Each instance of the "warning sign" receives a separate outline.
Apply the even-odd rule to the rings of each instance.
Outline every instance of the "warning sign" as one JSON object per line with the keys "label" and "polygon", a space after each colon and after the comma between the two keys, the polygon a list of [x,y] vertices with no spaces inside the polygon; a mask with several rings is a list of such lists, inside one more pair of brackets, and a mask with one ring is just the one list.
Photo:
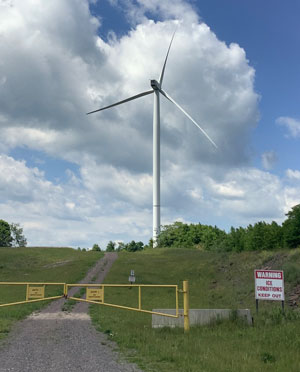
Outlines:
{"label": "warning sign", "polygon": [[255,284],[255,298],[259,300],[275,300],[284,301],[284,280],[283,271],[267,270],[254,270]]}
{"label": "warning sign", "polygon": [[45,287],[43,286],[35,287],[29,286],[28,289],[28,299],[40,299],[44,298],[45,294]]}
{"label": "warning sign", "polygon": [[103,302],[103,289],[99,288],[87,288],[86,291],[86,300],[93,301],[99,301]]}

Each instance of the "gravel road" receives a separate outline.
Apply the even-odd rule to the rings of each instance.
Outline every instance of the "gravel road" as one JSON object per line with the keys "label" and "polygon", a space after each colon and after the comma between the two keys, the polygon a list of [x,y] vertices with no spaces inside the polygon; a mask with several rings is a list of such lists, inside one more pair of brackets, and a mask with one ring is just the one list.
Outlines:
{"label": "gravel road", "polygon": [[[76,372],[82,371],[87,372],[142,372],[137,366],[124,361],[118,353],[112,349],[116,346],[103,334],[95,330],[88,314],[88,304],[80,302],[76,304],[70,313],[61,311],[65,299],[60,299],[53,302],[41,311],[33,314],[16,325],[8,337],[0,346],[0,372],[63,372],[67,371]],[[96,265],[91,269],[81,283],[89,283],[93,277],[97,276],[95,283],[101,283],[117,257],[117,253],[106,253],[104,258],[98,261]],[[76,291],[73,287],[69,293]]]}

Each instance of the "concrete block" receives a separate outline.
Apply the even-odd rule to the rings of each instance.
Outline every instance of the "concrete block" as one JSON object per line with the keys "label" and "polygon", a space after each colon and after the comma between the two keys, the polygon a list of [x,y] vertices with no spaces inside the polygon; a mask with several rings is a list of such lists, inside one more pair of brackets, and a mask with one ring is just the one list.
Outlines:
{"label": "concrete block", "polygon": [[[190,326],[197,325],[206,325],[210,323],[219,319],[229,319],[233,311],[234,310],[228,309],[189,309]],[[172,327],[183,327],[184,323],[183,316],[183,309],[179,309],[180,318],[174,318],[166,317],[159,315],[152,314],[152,328]],[[236,311],[238,317],[244,319],[247,324],[252,325],[252,318],[251,314],[250,309],[240,309]],[[151,311],[175,315],[177,311],[174,309],[154,309]]]}

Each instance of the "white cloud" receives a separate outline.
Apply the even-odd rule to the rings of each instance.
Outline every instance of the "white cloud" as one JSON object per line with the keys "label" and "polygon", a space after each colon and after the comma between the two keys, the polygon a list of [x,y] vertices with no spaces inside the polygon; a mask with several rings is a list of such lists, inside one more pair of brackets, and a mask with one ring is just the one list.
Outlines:
{"label": "white cloud", "polygon": [[298,170],[287,169],[286,171],[286,175],[289,179],[294,180],[300,180],[300,171]]}
{"label": "white cloud", "polygon": [[[5,80],[0,109],[2,114],[0,124],[5,137],[1,147],[23,145],[33,148],[43,149],[50,154],[80,163],[82,152],[92,155],[100,162],[138,172],[151,172],[152,97],[146,97],[114,109],[87,117],[84,112],[149,89],[149,78],[158,78],[175,24],[172,20],[155,23],[146,19],[134,29],[120,39],[106,43],[95,34],[99,24],[89,15],[87,4],[83,1],[54,1],[50,4],[42,1],[35,2],[35,7],[29,1],[13,1],[11,7],[3,7],[2,15],[4,35],[0,50],[2,58],[0,74]],[[219,145],[221,151],[213,152],[208,142],[186,118],[162,97],[161,101],[162,127],[163,163],[170,158],[175,162],[182,161],[239,163],[247,161],[247,137],[249,130],[255,126],[257,119],[257,96],[253,90],[254,70],[248,65],[244,50],[234,43],[228,46],[218,40],[207,25],[198,23],[196,14],[188,4],[179,0],[174,8],[179,7],[178,16],[184,9],[194,14],[194,22],[183,21],[178,29],[170,55],[165,76],[164,87],[209,133]],[[161,10],[164,6],[155,1],[139,3],[142,8]],[[14,42],[18,45],[12,50],[9,46]]]}
{"label": "white cloud", "polygon": [[[216,197],[217,197],[221,207],[222,208],[236,215],[240,215],[244,222],[248,220],[252,220],[276,218],[281,218],[285,207],[285,203],[281,194],[284,188],[278,177],[267,172],[264,172],[254,168],[240,168],[242,169],[232,170],[225,176],[225,180],[232,180],[228,183],[234,185],[237,190],[231,188],[231,194],[227,195],[223,193],[217,193]],[[219,190],[224,184],[215,183],[213,188]]]}
{"label": "white cloud", "polygon": [[261,157],[262,159],[262,164],[265,170],[271,170],[274,166],[277,161],[277,155],[275,151],[266,151],[268,152],[264,152]]}
{"label": "white cloud", "polygon": [[162,1],[158,0],[109,0],[112,5],[123,9],[130,23],[134,26],[140,23],[143,23],[148,20],[149,14],[157,18],[166,20],[167,19],[184,19],[185,22],[189,23],[198,22],[198,16],[195,10],[191,4],[186,1],[180,0],[166,0]]}
{"label": "white cloud", "polygon": [[[164,89],[200,123],[219,146],[217,152],[196,127],[191,123],[169,102],[161,96],[162,224],[177,219],[223,225],[248,223],[261,218],[280,219],[290,204],[297,201],[298,187],[291,182],[288,189],[279,178],[267,172],[259,171],[249,166],[249,132],[256,126],[258,118],[258,96],[254,90],[255,71],[249,64],[244,50],[236,44],[227,45],[219,40],[206,24],[200,22],[197,14],[189,4],[183,1],[140,0],[129,4],[125,10],[139,22],[121,39],[111,38],[106,42],[97,35],[97,28],[102,25],[89,13],[87,0],[54,0],[50,2],[25,0],[13,0],[0,8],[0,25],[2,40],[0,47],[0,117],[1,137],[0,141],[2,172],[0,177],[1,199],[1,218],[22,223],[31,243],[49,245],[91,245],[96,242],[103,244],[109,240],[147,240],[152,234],[152,97],[148,96],[110,110],[86,117],[86,112],[149,89],[149,78],[158,79],[169,43],[176,24],[173,18],[181,19],[170,53],[164,80]],[[44,173],[6,155],[11,150],[20,147],[24,149],[44,151],[49,155],[78,164],[79,175],[67,169],[68,181],[57,185],[47,180]],[[160,21],[154,22],[148,19],[149,12],[160,16]],[[117,2],[117,6],[124,6],[124,2]]]}
{"label": "white cloud", "polygon": [[[78,187],[77,183],[70,183],[58,186],[46,180],[44,174],[36,168],[29,168],[24,161],[17,161],[10,157],[3,155],[0,158],[0,203],[1,217],[9,222],[20,222],[24,228],[24,232],[30,244],[39,245],[71,245],[92,246],[93,243],[98,242],[105,244],[109,239],[109,234],[116,236],[122,236],[128,240],[133,234],[146,241],[152,233],[150,228],[151,222],[151,212],[143,209],[137,210],[128,207],[131,202],[117,205],[115,201],[107,202],[104,195],[90,192],[86,187]],[[116,215],[116,209],[122,210],[122,215]],[[126,214],[123,213],[126,207]]]}
{"label": "white cloud", "polygon": [[300,137],[300,120],[295,119],[290,117],[279,117],[276,121],[277,124],[286,126],[288,130],[290,136],[295,138]]}
{"label": "white cloud", "polygon": [[[28,169],[24,161],[16,161],[12,158],[4,155],[0,155],[0,188],[1,192],[0,199],[3,203],[7,200],[19,200],[24,202],[33,200],[34,193],[37,198],[44,197],[42,196],[49,193],[51,194],[53,190],[49,182],[43,178],[43,173],[36,168]],[[58,185],[55,189],[59,189]],[[43,193],[39,192],[43,189]]]}
{"label": "white cloud", "polygon": [[28,128],[20,127],[22,128],[14,127],[4,128],[2,134],[3,132],[3,143],[7,145],[8,147],[13,148],[17,146],[27,146],[33,149],[37,149],[41,150],[46,147],[53,144],[59,140],[59,133],[53,130],[33,128]]}
{"label": "white cloud", "polygon": [[125,203],[130,203],[136,207],[141,206],[145,206],[151,203],[152,183],[152,177],[148,174],[134,174],[122,169],[117,169],[111,166],[103,165],[98,166],[93,160],[89,159],[86,163],[86,165],[81,168],[81,174],[82,180],[86,188],[90,190],[94,193],[100,192],[103,198],[107,199],[107,202],[118,203],[127,202]]}
{"label": "white cloud", "polygon": [[227,198],[232,199],[239,199],[243,197],[244,196],[244,192],[237,184],[236,186],[236,181],[232,181],[228,182],[220,183],[219,184],[212,182],[212,191],[218,196],[227,199]]}

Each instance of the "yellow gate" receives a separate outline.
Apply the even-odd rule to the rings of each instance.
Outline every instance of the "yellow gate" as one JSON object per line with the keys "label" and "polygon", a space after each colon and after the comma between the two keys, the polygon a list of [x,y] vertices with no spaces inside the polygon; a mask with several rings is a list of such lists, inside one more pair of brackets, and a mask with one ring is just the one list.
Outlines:
{"label": "yellow gate", "polygon": [[[179,318],[179,305],[178,307],[179,299],[179,293],[183,293],[183,305],[184,309],[183,313],[184,319],[184,330],[187,331],[189,330],[189,292],[188,281],[184,281],[182,290],[178,289],[178,285],[162,285],[140,284],[66,284],[65,291],[65,297],[73,300],[106,306],[123,309],[140,312],[158,315],[168,317],[175,318]],[[175,296],[175,308],[176,310],[175,315],[158,312],[147,310],[142,308],[142,288],[173,288]],[[109,303],[105,302],[105,288],[113,288],[119,287],[138,288],[138,307],[131,307]],[[73,288],[71,287],[86,288],[85,298],[80,298],[68,295],[69,288]]]}
{"label": "yellow gate", "polygon": [[[65,293],[65,289],[66,283],[51,283],[29,282],[0,282],[0,286],[24,286],[24,300],[16,302],[6,303],[2,305],[0,296],[0,307],[3,307],[15,305],[36,302],[57,299],[64,297]],[[61,294],[56,296],[45,296],[45,288],[49,286],[61,286]]]}
{"label": "yellow gate", "polygon": [[[184,281],[182,290],[178,288],[178,285],[163,285],[141,284],[82,284],[50,283],[28,282],[0,282],[0,286],[24,286],[23,300],[2,304],[0,296],[0,307],[4,307],[9,306],[62,298],[63,297],[78,301],[107,306],[117,308],[140,312],[175,318],[180,318],[178,306],[179,300],[179,293],[183,293],[183,305],[184,309],[183,313],[184,317],[184,330],[189,331],[189,292],[188,281]],[[170,288],[174,290],[175,297],[175,315],[143,309],[142,304],[142,288]],[[105,302],[105,288],[119,287],[138,288],[138,307],[131,307]],[[68,296],[69,289],[73,287],[85,288],[85,298],[80,298],[72,296]],[[46,296],[46,287],[57,286],[61,287],[61,294],[54,296]]]}

